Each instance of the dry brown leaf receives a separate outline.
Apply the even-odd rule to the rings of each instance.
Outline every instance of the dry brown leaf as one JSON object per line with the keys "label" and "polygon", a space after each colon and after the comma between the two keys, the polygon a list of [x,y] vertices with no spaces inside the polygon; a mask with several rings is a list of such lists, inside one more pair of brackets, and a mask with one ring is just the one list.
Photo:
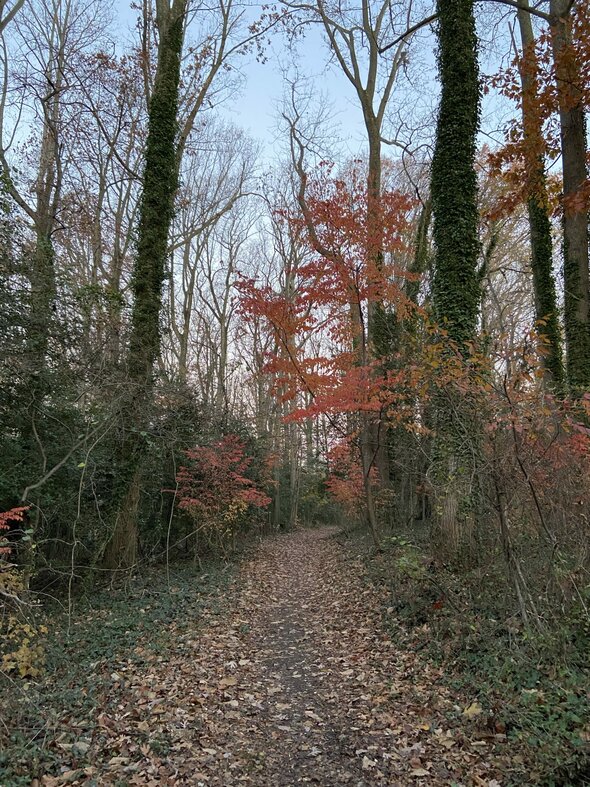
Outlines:
{"label": "dry brown leaf", "polygon": [[462,715],[468,718],[472,718],[481,714],[483,710],[482,706],[476,701],[474,701],[468,706],[464,709]]}
{"label": "dry brown leaf", "polygon": [[369,770],[375,768],[377,764],[376,760],[371,759],[365,755],[363,758],[362,763],[362,769],[365,770]]}

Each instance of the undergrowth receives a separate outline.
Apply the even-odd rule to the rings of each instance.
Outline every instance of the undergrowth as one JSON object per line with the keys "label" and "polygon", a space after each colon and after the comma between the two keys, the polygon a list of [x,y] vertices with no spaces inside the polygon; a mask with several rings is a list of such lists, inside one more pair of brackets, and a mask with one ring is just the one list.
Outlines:
{"label": "undergrowth", "polygon": [[44,640],[44,668],[41,674],[22,679],[0,672],[0,693],[3,699],[0,721],[0,786],[28,787],[38,774],[57,773],[65,750],[77,756],[78,767],[83,770],[98,719],[110,690],[125,679],[125,673],[154,659],[164,660],[174,637],[175,641],[187,630],[199,625],[199,610],[205,599],[209,608],[216,595],[220,596],[233,574],[233,565],[210,563],[201,571],[192,565],[175,565],[170,571],[169,581],[164,569],[151,569],[118,588],[106,587],[78,597],[70,615],[59,604],[52,608],[45,604],[43,619],[36,624],[47,626],[48,633]]}
{"label": "undergrowth", "polygon": [[495,606],[485,605],[486,594],[477,592],[481,577],[459,576],[436,563],[423,545],[408,539],[392,537],[386,540],[378,554],[358,532],[349,535],[364,552],[369,580],[386,588],[385,620],[396,641],[444,669],[444,682],[460,697],[476,698],[482,709],[480,727],[504,735],[514,753],[511,785],[542,785],[546,787],[580,787],[590,784],[590,663],[590,629],[583,611],[574,609],[567,617],[552,621],[540,632],[525,628],[516,614],[497,615],[509,597],[501,577],[485,577],[496,586]]}

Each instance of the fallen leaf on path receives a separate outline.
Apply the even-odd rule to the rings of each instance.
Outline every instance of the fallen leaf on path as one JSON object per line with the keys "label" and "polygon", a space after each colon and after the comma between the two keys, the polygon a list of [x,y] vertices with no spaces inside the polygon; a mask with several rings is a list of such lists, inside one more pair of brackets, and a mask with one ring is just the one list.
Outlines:
{"label": "fallen leaf on path", "polygon": [[469,706],[464,709],[462,715],[467,717],[472,718],[479,715],[483,712],[483,707],[477,702],[472,702]]}

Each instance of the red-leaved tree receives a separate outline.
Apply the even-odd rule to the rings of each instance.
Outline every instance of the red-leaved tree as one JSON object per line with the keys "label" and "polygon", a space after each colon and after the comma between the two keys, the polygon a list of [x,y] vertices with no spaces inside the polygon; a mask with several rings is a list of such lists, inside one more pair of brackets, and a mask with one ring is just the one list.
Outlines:
{"label": "red-leaved tree", "polygon": [[337,435],[343,437],[342,427],[357,455],[362,471],[369,524],[374,532],[374,510],[371,487],[376,454],[373,444],[391,397],[393,374],[375,351],[374,319],[376,306],[402,320],[415,306],[405,295],[403,285],[409,276],[402,262],[409,240],[409,214],[415,203],[411,197],[395,189],[384,190],[379,201],[369,213],[366,172],[356,161],[341,177],[334,177],[332,165],[323,162],[305,182],[305,192],[300,201],[300,212],[281,213],[308,245],[309,260],[284,273],[290,284],[289,290],[277,292],[271,285],[245,279],[240,283],[242,308],[246,313],[264,317],[272,333],[276,350],[267,358],[266,371],[274,375],[276,392],[282,399],[294,402],[288,418],[301,419],[324,415],[332,421],[339,420]]}
{"label": "red-leaved tree", "polygon": [[203,532],[210,542],[222,548],[228,537],[234,537],[238,528],[250,508],[261,509],[267,507],[272,500],[247,474],[253,458],[247,455],[245,444],[237,435],[227,435],[208,446],[200,446],[185,452],[188,460],[187,464],[180,467],[177,476],[179,509],[187,514],[194,523],[196,531]]}

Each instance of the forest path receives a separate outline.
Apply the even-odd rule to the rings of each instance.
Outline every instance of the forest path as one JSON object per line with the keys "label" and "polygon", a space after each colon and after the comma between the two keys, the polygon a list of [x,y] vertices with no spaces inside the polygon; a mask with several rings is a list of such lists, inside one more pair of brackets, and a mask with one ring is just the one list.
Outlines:
{"label": "forest path", "polygon": [[291,533],[266,540],[241,567],[226,599],[175,640],[167,657],[146,664],[145,671],[126,676],[125,697],[105,703],[112,708],[99,723],[93,781],[80,781],[86,784],[166,785],[284,787],[312,783],[323,787],[385,785],[479,785],[499,787],[498,772],[486,756],[490,745],[461,732],[460,726],[470,723],[442,685],[436,685],[442,674],[434,667],[420,664],[415,653],[397,649],[381,625],[382,596],[363,577],[362,564],[338,543],[334,528]]}

